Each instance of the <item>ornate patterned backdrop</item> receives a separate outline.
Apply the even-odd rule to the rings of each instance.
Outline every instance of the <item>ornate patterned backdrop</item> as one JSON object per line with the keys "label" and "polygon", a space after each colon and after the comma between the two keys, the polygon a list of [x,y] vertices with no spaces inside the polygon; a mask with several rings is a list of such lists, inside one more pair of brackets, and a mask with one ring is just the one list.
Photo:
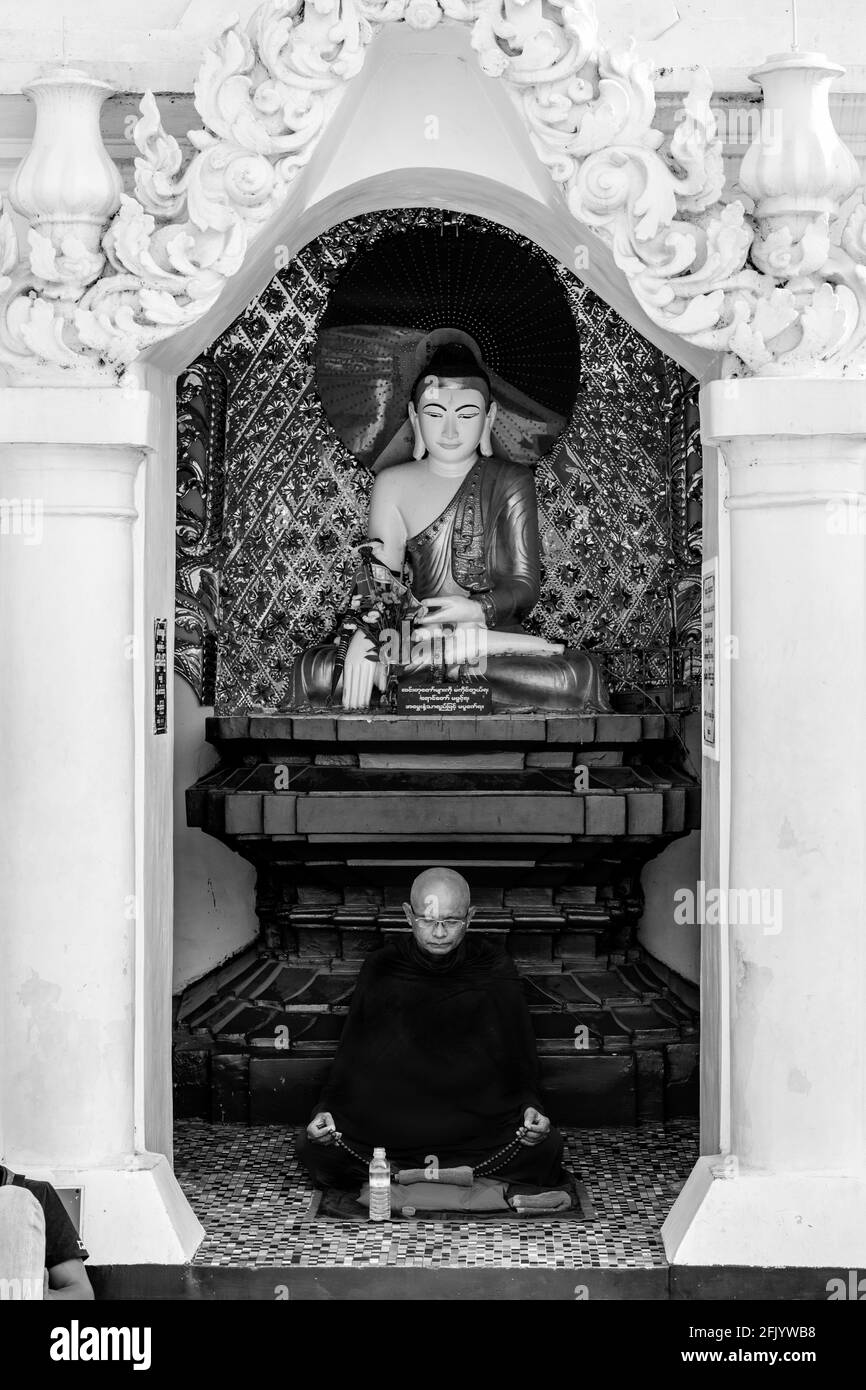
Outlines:
{"label": "ornate patterned backdrop", "polygon": [[566,270],[528,241],[478,218],[426,209],[370,214],[336,226],[302,249],[179,382],[178,605],[177,668],[219,712],[275,707],[295,652],[328,634],[348,589],[352,548],[362,540],[371,475],[350,457],[328,423],[314,385],[313,362],[317,333],[332,287],[352,258],[379,238],[408,226],[481,227],[528,246],[552,266],[571,304],[580,339],[581,381],[571,424],[557,446],[536,468],[544,565],[542,597],[528,625],[538,633],[605,651],[614,686],[689,676],[689,648],[698,636],[701,478],[695,383]]}

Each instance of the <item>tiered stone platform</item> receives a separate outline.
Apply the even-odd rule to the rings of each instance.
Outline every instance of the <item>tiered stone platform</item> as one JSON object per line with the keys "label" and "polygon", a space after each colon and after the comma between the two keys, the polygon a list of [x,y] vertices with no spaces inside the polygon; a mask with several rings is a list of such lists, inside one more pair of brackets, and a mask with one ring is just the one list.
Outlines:
{"label": "tiered stone platform", "polygon": [[585,718],[545,714],[433,717],[326,714],[218,717],[208,722],[208,737],[222,752],[221,765],[187,792],[189,822],[215,835],[257,866],[257,909],[263,930],[258,944],[187,992],[177,1007],[176,1114],[254,1124],[306,1121],[335,1052],[358,970],[365,956],[391,934],[408,931],[402,908],[414,876],[425,864],[451,863],[468,877],[477,914],[472,927],[512,954],[523,976],[551,1111],[560,1124],[634,1124],[697,1112],[697,994],[641,953],[634,936],[642,905],[640,874],[645,862],[699,823],[699,786],[677,766],[681,716],[652,711]]}
{"label": "tiered stone platform", "polygon": [[[188,821],[225,840],[257,863],[274,857],[257,851],[255,842],[308,845],[426,842],[489,838],[565,844],[584,839],[678,835],[699,822],[699,790],[695,781],[672,767],[672,735],[680,717],[659,713],[579,717],[543,714],[433,717],[378,715],[231,716],[207,720],[207,738],[222,751],[224,763],[187,792]],[[588,764],[588,786],[575,791],[574,766]]]}

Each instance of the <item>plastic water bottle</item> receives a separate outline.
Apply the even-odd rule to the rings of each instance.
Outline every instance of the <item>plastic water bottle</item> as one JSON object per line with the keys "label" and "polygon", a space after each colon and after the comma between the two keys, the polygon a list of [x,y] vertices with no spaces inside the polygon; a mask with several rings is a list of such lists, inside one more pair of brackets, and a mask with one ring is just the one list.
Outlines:
{"label": "plastic water bottle", "polygon": [[391,1210],[390,1168],[384,1147],[375,1147],[373,1153],[373,1157],[369,1165],[369,1216],[372,1221],[390,1220]]}

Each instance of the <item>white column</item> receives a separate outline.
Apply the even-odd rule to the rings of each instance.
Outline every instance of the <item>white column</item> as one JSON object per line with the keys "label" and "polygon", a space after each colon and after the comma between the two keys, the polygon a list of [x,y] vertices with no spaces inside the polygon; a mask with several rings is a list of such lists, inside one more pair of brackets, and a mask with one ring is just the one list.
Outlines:
{"label": "white column", "polygon": [[133,538],[136,478],[154,441],[154,413],[149,392],[74,388],[10,388],[0,392],[0,739],[3,786],[0,796],[0,1039],[0,1142],[8,1166],[67,1185],[82,1185],[84,1236],[95,1262],[171,1261],[188,1257],[202,1234],[162,1155],[134,1152],[137,944],[147,931],[137,903],[135,839],[136,764],[135,662],[150,657],[137,630]]}
{"label": "white column", "polygon": [[731,771],[730,878],[727,901],[730,978],[731,1154],[700,1160],[664,1227],[667,1256],[676,1262],[863,1267],[866,1262],[866,386],[860,381],[776,378],[714,383],[701,396],[704,439],[718,444],[728,466],[731,537],[731,747],[720,750]]}

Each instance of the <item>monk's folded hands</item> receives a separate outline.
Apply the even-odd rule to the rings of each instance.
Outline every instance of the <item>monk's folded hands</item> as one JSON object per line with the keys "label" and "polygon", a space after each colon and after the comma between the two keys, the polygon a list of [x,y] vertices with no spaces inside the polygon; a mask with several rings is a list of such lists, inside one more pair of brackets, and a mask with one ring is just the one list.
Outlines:
{"label": "monk's folded hands", "polygon": [[550,1119],[543,1115],[535,1107],[527,1107],[524,1114],[523,1124],[518,1130],[518,1135],[522,1144],[526,1146],[533,1146],[543,1142],[550,1131],[551,1125]]}
{"label": "monk's folded hands", "polygon": [[338,1136],[334,1119],[330,1112],[325,1111],[317,1113],[307,1128],[307,1135],[311,1142],[325,1145],[334,1143]]}

